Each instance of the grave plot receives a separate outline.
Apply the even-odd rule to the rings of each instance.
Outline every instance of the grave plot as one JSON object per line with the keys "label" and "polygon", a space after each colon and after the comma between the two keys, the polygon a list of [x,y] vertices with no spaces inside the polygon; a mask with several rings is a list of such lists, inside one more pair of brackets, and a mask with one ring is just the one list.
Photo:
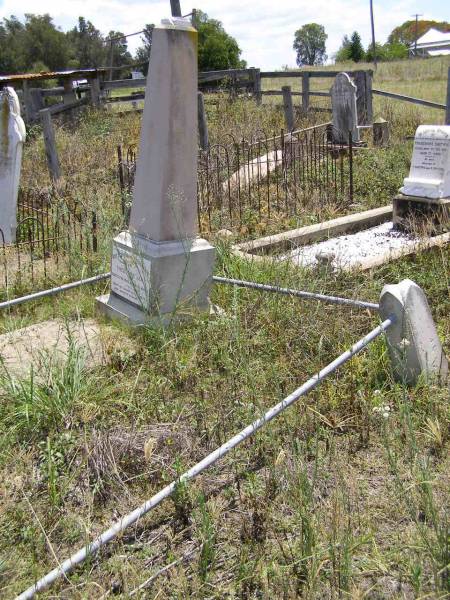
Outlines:
{"label": "grave plot", "polygon": [[[60,320],[50,335],[52,344],[68,322],[78,320],[57,364],[34,357],[30,377],[17,377],[7,368],[0,371],[0,476],[3,480],[0,536],[2,593],[26,599],[38,594],[74,597],[312,597],[381,595],[442,596],[447,590],[448,389],[446,355],[450,347],[448,276],[449,246],[372,271],[370,277],[322,270],[307,272],[288,263],[246,261],[232,252],[229,243],[213,239],[197,220],[195,118],[195,33],[187,20],[167,20],[153,31],[152,65],[163,65],[170,75],[161,81],[162,68],[149,68],[159,86],[149,78],[146,108],[130,214],[123,232],[120,191],[94,200],[111,211],[109,237],[98,253],[107,261],[112,256],[110,272],[83,281],[48,291],[52,298],[42,303],[40,294],[2,304],[2,326],[16,342],[24,363],[30,349],[20,344],[26,325],[32,320],[29,340],[39,354],[44,341],[41,329],[55,314]],[[251,155],[244,180],[251,189],[258,157],[289,163],[285,146]],[[99,361],[91,363],[83,341],[98,329],[106,338]],[[241,181],[242,165],[238,163],[219,183]],[[256,177],[268,180],[285,171],[270,167]],[[96,130],[108,130],[112,123],[99,113]],[[179,149],[168,132],[173,123],[179,133]],[[104,320],[96,310],[96,296],[109,318]],[[377,218],[383,220],[387,209],[377,207]],[[319,173],[327,159],[324,153],[317,164]],[[180,308],[190,319],[175,319]],[[239,202],[231,216],[239,222]],[[141,326],[128,328],[127,319]]]}
{"label": "grave plot", "polygon": [[[393,210],[388,207],[333,221],[325,222],[314,228],[305,228],[237,245],[237,252],[246,254],[250,258],[262,259],[261,254],[275,253],[282,247],[290,247],[289,252],[282,254],[273,260],[292,260],[296,265],[312,268],[325,265],[332,269],[339,270],[369,269],[402,256],[419,252],[434,246],[445,246],[450,240],[450,199],[448,190],[450,173],[450,126],[420,126],[416,133],[410,176],[404,180],[404,185],[393,201]],[[330,237],[333,232],[341,233],[338,237]],[[319,240],[312,245],[307,244],[312,239]]]}

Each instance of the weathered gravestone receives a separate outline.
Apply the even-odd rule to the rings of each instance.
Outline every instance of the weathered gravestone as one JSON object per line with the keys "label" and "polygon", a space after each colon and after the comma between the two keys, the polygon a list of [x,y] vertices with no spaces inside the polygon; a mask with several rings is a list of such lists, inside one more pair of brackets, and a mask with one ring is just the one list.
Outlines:
{"label": "weathered gravestone", "polygon": [[395,320],[393,325],[387,330],[386,335],[394,377],[401,382],[410,385],[416,384],[420,377],[441,382],[445,382],[448,376],[448,362],[443,350],[425,294],[419,286],[411,280],[407,279],[395,285],[385,285],[381,293],[380,302],[380,314],[383,319],[393,316]]}
{"label": "weathered gravestone", "polygon": [[186,19],[172,17],[154,29],[139,152],[129,230],[121,233],[114,239],[111,268],[111,293],[98,299],[99,305],[108,315],[139,324],[152,320],[164,323],[171,319],[176,310],[177,315],[197,309],[209,310],[209,291],[211,287],[215,250],[206,240],[198,238],[197,195],[197,32]]}
{"label": "weathered gravestone", "polygon": [[16,238],[17,216],[17,203],[22,157],[22,148],[26,135],[25,125],[20,115],[20,104],[15,90],[9,86],[0,91],[0,109],[1,113],[0,122],[0,245],[4,242],[8,244],[14,242]]}
{"label": "weathered gravestone", "polygon": [[410,228],[414,226],[419,222],[427,222],[432,228],[435,233],[450,226],[450,126],[438,125],[421,125],[416,131],[409,177],[405,178],[399,195],[394,199],[393,208],[393,215],[394,223],[397,227]]}
{"label": "weathered gravestone", "polygon": [[357,144],[360,140],[358,125],[356,97],[357,91],[356,85],[353,83],[347,73],[343,72],[337,75],[330,90],[332,107],[332,134],[334,142],[340,144],[349,144],[349,132],[351,132],[352,142]]}

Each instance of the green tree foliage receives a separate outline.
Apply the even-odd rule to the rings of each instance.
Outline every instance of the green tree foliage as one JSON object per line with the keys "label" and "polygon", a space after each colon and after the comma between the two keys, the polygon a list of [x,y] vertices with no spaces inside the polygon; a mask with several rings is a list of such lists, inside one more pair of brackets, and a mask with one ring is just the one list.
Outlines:
{"label": "green tree foliage", "polygon": [[345,62],[350,60],[350,48],[351,42],[347,35],[344,35],[342,42],[340,47],[334,56],[334,60],[338,63]]}
{"label": "green tree foliage", "polygon": [[51,70],[55,70],[65,66],[69,58],[69,47],[66,41],[66,35],[53,24],[52,18],[47,14],[41,15],[25,14],[25,27],[21,37],[22,49],[26,65],[32,65],[38,62],[44,63]]}
{"label": "green tree foliage", "polygon": [[106,63],[107,49],[102,34],[90,21],[86,21],[85,17],[79,17],[78,21],[78,25],[67,33],[67,39],[71,48],[72,65],[81,68],[88,68],[104,66]]}
{"label": "green tree foliage", "polygon": [[196,25],[198,32],[198,66],[200,71],[220,70],[245,67],[246,63],[240,58],[241,52],[236,40],[225,31],[221,22],[217,20],[209,18],[207,14],[197,10],[197,18]]}
{"label": "green tree foliage", "polygon": [[[389,61],[400,60],[408,58],[408,48],[405,44],[399,43],[387,43],[383,45],[376,43],[375,48],[375,53],[377,61],[381,62],[384,61]],[[374,54],[372,45],[370,45],[367,50],[366,55],[366,60],[369,62],[373,62],[374,58]]]}
{"label": "green tree foliage", "polygon": [[[126,65],[131,65],[134,61],[128,49],[127,39],[121,31],[110,31],[106,40],[107,52],[107,62],[108,66],[116,67]],[[115,75],[114,78],[118,78]]]}
{"label": "green tree foliage", "polygon": [[[388,37],[388,44],[400,43],[408,46],[414,42],[416,38],[416,20],[408,20],[401,25],[395,28]],[[417,25],[417,38],[418,38],[425,34],[430,28],[434,28],[444,32],[450,32],[450,23],[445,21],[418,20]]]}
{"label": "green tree foliage", "polygon": [[365,58],[365,53],[364,48],[362,44],[360,34],[356,31],[354,31],[351,37],[349,48],[349,59],[355,62],[359,62]]}
{"label": "green tree foliage", "polygon": [[138,48],[136,52],[135,58],[138,63],[145,62],[147,63],[140,68],[145,75],[147,75],[148,69],[148,63],[150,56],[151,49],[154,24],[147,24],[144,28],[143,33],[143,37],[141,38],[143,45]]}
{"label": "green tree foliage", "polygon": [[9,19],[4,19],[0,26],[0,73],[17,73],[25,70],[26,61],[24,53],[23,40],[25,27],[16,17],[13,16]]}
{"label": "green tree foliage", "polygon": [[296,61],[298,66],[307,65],[321,65],[327,60],[326,49],[326,45],[327,35],[323,26],[316,23],[310,23],[303,26],[295,32],[293,47],[297,54]]}

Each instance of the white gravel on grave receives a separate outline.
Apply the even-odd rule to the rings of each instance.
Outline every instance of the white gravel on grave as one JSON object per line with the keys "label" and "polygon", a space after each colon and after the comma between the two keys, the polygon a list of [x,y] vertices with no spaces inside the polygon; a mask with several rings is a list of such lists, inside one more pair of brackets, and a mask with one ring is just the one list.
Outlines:
{"label": "white gravel on grave", "polygon": [[333,238],[307,246],[299,247],[280,257],[283,260],[292,260],[297,266],[314,267],[321,263],[327,263],[338,269],[349,270],[360,266],[363,261],[384,255],[390,251],[406,250],[420,243],[420,239],[404,232],[394,230],[392,221],[371,228],[354,233]]}

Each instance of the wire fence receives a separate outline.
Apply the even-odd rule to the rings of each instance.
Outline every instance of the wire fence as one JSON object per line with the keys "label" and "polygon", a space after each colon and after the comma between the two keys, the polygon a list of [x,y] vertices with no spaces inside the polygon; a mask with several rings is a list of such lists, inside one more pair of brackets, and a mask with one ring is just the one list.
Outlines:
{"label": "wire fence", "polygon": [[98,250],[99,238],[99,226],[96,212],[88,210],[76,203],[71,206],[51,191],[21,190],[19,196],[15,242],[5,243],[5,233],[0,229],[0,289],[3,288],[1,294],[7,297],[12,289],[21,290],[32,287],[38,280],[42,282],[60,280],[62,271],[67,272],[68,277],[88,268]]}
{"label": "wire fence", "polygon": [[[331,139],[328,123],[288,134],[281,131],[279,135],[268,136],[262,132],[254,139],[237,140],[230,135],[230,143],[214,145],[205,151],[200,150],[198,160],[198,191],[197,195],[199,232],[213,232],[223,228],[234,230],[241,229],[254,222],[262,223],[297,216],[306,209],[321,208],[330,203],[341,210],[353,202],[353,145],[350,133],[348,144],[337,145]],[[136,145],[125,149],[118,147],[118,176],[123,200],[122,204],[124,216],[131,197],[136,169]]]}

